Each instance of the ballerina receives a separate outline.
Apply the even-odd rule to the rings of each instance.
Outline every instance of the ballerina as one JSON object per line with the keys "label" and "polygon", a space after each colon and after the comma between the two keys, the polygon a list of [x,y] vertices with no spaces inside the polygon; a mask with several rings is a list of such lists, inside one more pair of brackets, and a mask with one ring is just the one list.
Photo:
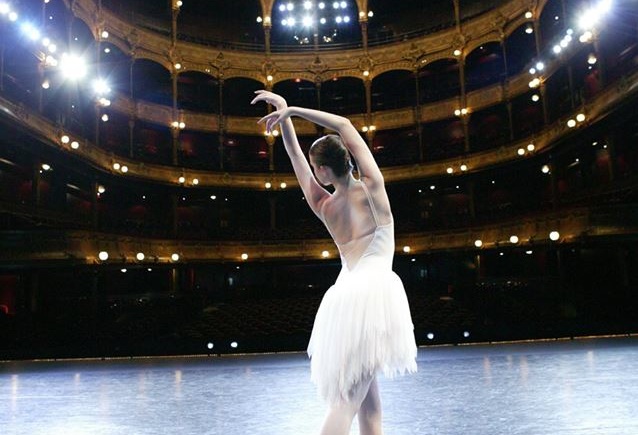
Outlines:
{"label": "ballerina", "polygon": [[[297,107],[288,107],[284,97],[262,89],[250,104],[263,101],[274,106],[276,110],[258,121],[265,124],[267,132],[280,125],[284,145],[301,188],[310,207],[327,228],[340,252],[342,268],[336,281],[325,294],[316,315],[308,349],[311,360],[311,379],[330,406],[321,430],[321,435],[340,435],[349,433],[354,416],[358,416],[360,434],[382,435],[382,419],[381,404],[376,376],[379,371],[389,376],[417,371],[416,358],[417,350],[408,302],[402,282],[392,270],[394,251],[394,222],[382,174],[365,142],[347,118],[322,111]],[[291,119],[295,115],[338,133],[321,137],[312,144],[307,161],[302,151]],[[354,178],[350,153],[356,162],[359,178]],[[333,194],[322,186],[334,186]]]}

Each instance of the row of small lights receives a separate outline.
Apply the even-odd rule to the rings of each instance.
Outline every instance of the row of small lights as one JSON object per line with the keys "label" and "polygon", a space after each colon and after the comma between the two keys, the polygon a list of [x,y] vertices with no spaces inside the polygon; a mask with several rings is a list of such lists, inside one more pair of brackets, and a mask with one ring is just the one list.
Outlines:
{"label": "row of small lights", "polygon": [[[98,255],[98,259],[103,262],[107,261],[109,259],[109,255],[107,251],[100,251]],[[558,241],[560,237],[560,233],[557,231],[551,231],[548,236],[551,241]],[[138,252],[136,255],[136,260],[140,262],[146,260],[146,255],[142,252]],[[509,239],[510,244],[518,244],[520,240],[518,236],[512,235]],[[474,245],[477,249],[483,247],[484,243],[481,239],[474,240]],[[403,252],[407,254],[412,252],[412,248],[408,245],[404,245],[402,249]],[[173,262],[179,261],[180,257],[178,253],[173,253],[170,258]],[[327,250],[323,250],[321,253],[321,258],[329,258],[331,253]],[[247,261],[249,258],[249,253],[242,253],[239,258],[243,261]]]}
{"label": "row of small lights", "polygon": [[[41,42],[46,52],[44,61],[46,66],[51,67],[60,67],[65,76],[70,79],[77,80],[81,79],[87,74],[87,68],[85,63],[79,56],[68,53],[62,53],[60,61],[54,56],[57,51],[58,46],[47,37],[42,37]],[[103,78],[98,78],[93,81],[92,85],[95,93],[96,103],[103,107],[108,107],[112,104],[108,96],[111,90],[107,82]],[[36,41],[40,39],[41,35],[39,30],[29,23],[24,23],[21,27],[32,41]],[[10,6],[6,3],[0,3],[0,15],[7,15],[10,21],[15,22],[18,18],[17,12],[11,10]],[[169,125],[173,128],[180,129],[185,129],[185,123],[180,121],[174,121]],[[109,39],[110,33],[106,30],[101,30],[100,35],[103,40]],[[50,89],[51,84],[47,78],[41,84],[42,88],[46,90]],[[102,114],[101,119],[104,122],[108,122],[109,118],[108,114]],[[182,68],[181,63],[175,63],[174,67],[178,70]],[[176,6],[181,7],[183,2],[177,1]],[[44,4],[49,3],[49,0],[44,0]],[[107,54],[111,49],[105,48]]]}
{"label": "row of small lights", "polygon": [[[549,233],[548,238],[552,241],[558,241],[560,238],[560,233],[554,230]],[[521,241],[517,235],[513,235],[509,237],[509,242],[514,245],[518,244]],[[480,239],[476,239],[474,242],[474,246],[477,248],[480,248],[484,246],[484,242]],[[404,245],[402,249],[402,253],[408,254],[412,252],[412,248],[408,245]]]}
{"label": "row of small lights", "polygon": [[[551,241],[558,241],[560,237],[560,233],[557,231],[551,231],[548,236]],[[520,240],[518,236],[512,235],[509,239],[510,244],[518,244]],[[406,245],[402,247],[402,252],[408,254],[412,252],[412,246]],[[474,240],[474,246],[477,248],[481,248],[484,244],[481,239]],[[330,258],[330,252],[326,250],[321,252],[321,258]],[[248,260],[249,256],[247,253],[242,253],[240,257],[243,261]]]}
{"label": "row of small lights", "polygon": [[[294,12],[295,7],[294,3],[290,2],[284,4],[280,4],[278,8],[281,13]],[[297,21],[294,17],[290,16],[281,20],[281,25],[288,27],[294,27],[297,23]],[[332,3],[332,7],[335,11],[340,9],[345,10],[348,6],[346,1],[336,1]],[[308,15],[302,17],[301,22],[304,27],[311,27],[314,23],[312,17]],[[264,25],[271,25],[271,17],[267,16],[263,17],[259,16],[255,19],[257,23],[264,23]],[[351,20],[348,15],[334,17],[337,24],[345,23],[349,23]],[[364,19],[365,17],[372,18],[374,15],[373,11],[360,11],[358,15],[360,20]],[[313,2],[306,0],[303,4],[303,9],[307,11],[311,10],[313,6]],[[325,10],[328,5],[324,2],[319,2],[316,9]],[[324,16],[317,21],[321,24],[326,24],[327,20]]]}
{"label": "row of small lights", "polygon": [[[594,35],[593,31],[598,23],[606,13],[611,9],[612,0],[600,0],[597,4],[586,11],[581,17],[579,21],[579,25],[584,32],[578,38],[581,43],[587,43],[591,41]],[[537,88],[543,83],[543,77],[539,75],[545,68],[545,62],[539,59],[534,66],[529,69],[529,72],[533,77],[528,86],[533,89]],[[574,30],[570,28],[566,30],[565,34],[560,41],[552,47],[552,51],[555,55],[559,55],[563,50],[567,48],[573,40],[574,36]],[[590,53],[588,59],[589,69],[597,62],[596,56]],[[531,99],[536,102],[541,98],[535,93]],[[569,125],[572,127],[576,125]]]}
{"label": "row of small lights", "polygon": [[[98,254],[98,259],[103,262],[105,262],[109,259],[109,255],[108,251],[100,251]],[[146,258],[146,255],[142,252],[138,252],[135,257],[137,261],[143,262]],[[175,253],[171,254],[170,259],[172,262],[176,262],[180,260],[180,256],[178,253]]]}

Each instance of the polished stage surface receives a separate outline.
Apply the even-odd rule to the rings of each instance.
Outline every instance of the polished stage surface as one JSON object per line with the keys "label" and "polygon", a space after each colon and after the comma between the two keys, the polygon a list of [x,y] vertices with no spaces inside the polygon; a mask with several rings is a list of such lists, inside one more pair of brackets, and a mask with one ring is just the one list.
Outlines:
{"label": "polished stage surface", "polygon": [[[325,409],[309,379],[309,363],[303,353],[249,356],[78,361],[14,362],[0,363],[0,434],[94,435],[121,434],[214,434],[235,435],[260,434],[297,435],[318,433]],[[638,337],[420,348],[417,374],[391,380],[379,378],[384,410],[385,435],[530,434],[638,434]],[[351,433],[358,433],[356,418]]]}

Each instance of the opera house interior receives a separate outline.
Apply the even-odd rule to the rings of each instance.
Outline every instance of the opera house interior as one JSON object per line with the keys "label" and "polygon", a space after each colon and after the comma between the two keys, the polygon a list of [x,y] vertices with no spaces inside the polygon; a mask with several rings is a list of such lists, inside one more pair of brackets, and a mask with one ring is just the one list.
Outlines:
{"label": "opera house interior", "polygon": [[[397,229],[394,268],[406,287],[419,346],[638,333],[638,123],[638,32],[637,0],[356,0],[338,1],[264,0],[226,1],[188,0],[0,0],[0,359],[304,351],[318,305],[340,271],[340,256],[327,231],[306,204],[277,131],[267,133],[257,121],[274,108],[250,103],[258,89],[279,93],[291,104],[345,115],[359,131],[382,169]],[[304,151],[325,131],[305,120],[293,120]]]}

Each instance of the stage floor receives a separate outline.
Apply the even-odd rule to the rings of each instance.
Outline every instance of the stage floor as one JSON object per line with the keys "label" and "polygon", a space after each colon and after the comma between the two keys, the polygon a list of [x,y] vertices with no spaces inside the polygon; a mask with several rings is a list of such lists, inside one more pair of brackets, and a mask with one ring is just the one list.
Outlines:
{"label": "stage floor", "polygon": [[[309,379],[309,363],[303,353],[249,356],[46,362],[9,362],[0,364],[0,433],[32,435],[193,434],[254,435],[258,434],[301,435],[318,433],[325,409]],[[638,337],[524,343],[420,348],[417,374],[391,380],[380,377],[380,387],[384,410],[385,435],[413,435],[578,434],[621,435],[638,434]],[[358,433],[356,418],[351,433]]]}

